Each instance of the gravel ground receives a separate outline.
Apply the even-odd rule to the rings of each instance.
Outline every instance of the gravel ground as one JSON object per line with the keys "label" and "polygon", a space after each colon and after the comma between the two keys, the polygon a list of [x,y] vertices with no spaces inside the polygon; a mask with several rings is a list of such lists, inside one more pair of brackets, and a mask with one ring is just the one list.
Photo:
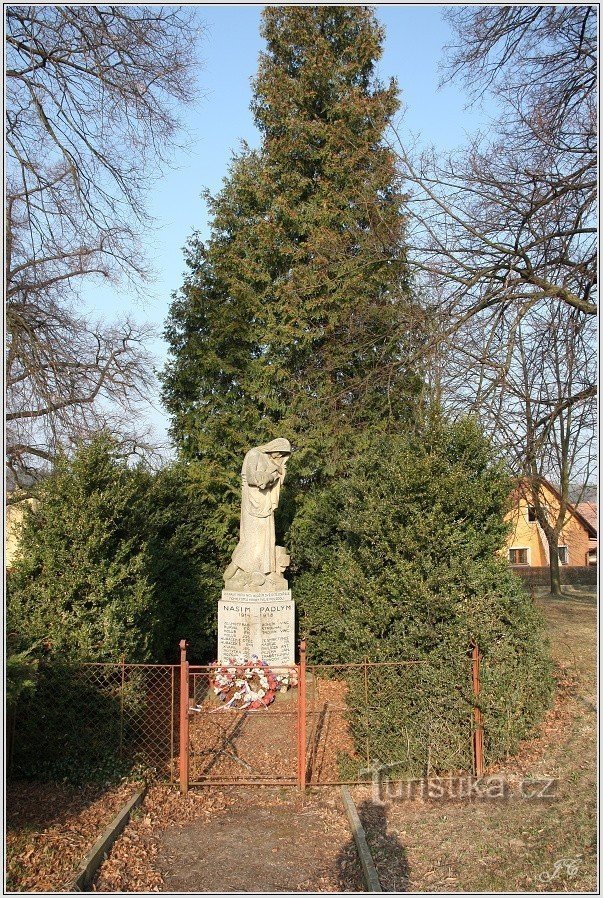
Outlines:
{"label": "gravel ground", "polygon": [[359,863],[338,791],[325,788],[307,795],[304,802],[295,790],[275,787],[213,788],[191,790],[185,798],[168,786],[155,785],[149,789],[141,810],[137,811],[100,870],[94,887],[95,891],[142,892],[221,892],[238,891],[261,892],[296,891],[317,892],[362,891]]}

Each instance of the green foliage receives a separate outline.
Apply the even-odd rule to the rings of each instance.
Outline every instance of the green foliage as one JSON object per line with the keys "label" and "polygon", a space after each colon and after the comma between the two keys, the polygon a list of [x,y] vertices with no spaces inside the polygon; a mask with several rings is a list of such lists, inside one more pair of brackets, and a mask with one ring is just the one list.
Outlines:
{"label": "green foliage", "polygon": [[[447,429],[435,420],[418,437],[399,435],[420,431],[418,358],[426,319],[412,298],[404,249],[404,196],[384,136],[398,108],[396,84],[379,84],[373,71],[381,53],[382,33],[370,9],[357,6],[274,7],[263,11],[265,47],[255,82],[252,108],[263,139],[258,150],[241,149],[218,196],[208,197],[213,229],[206,244],[195,235],[187,248],[188,277],[173,301],[166,330],[171,355],[163,376],[163,393],[180,457],[188,462],[207,515],[204,524],[225,565],[236,535],[240,464],[246,449],[279,435],[289,439],[294,447],[276,529],[287,533],[301,626],[315,661],[417,658],[431,662],[412,671],[417,682],[399,690],[388,681],[379,710],[368,722],[355,715],[351,721],[359,746],[369,737],[377,751],[402,751],[401,732],[408,725],[405,762],[415,768],[422,750],[432,745],[434,764],[449,768],[455,755],[465,767],[471,704],[467,655],[470,639],[477,639],[484,654],[484,701],[490,723],[488,750],[496,756],[526,734],[545,704],[551,685],[539,618],[505,563],[495,555],[504,543],[503,513],[509,486],[480,433],[468,422]],[[436,734],[434,707],[443,723]]]}
{"label": "green foliage", "polygon": [[77,453],[73,461],[60,460],[53,475],[42,483],[35,506],[25,513],[21,534],[21,554],[9,579],[9,628],[26,644],[43,640],[50,651],[65,660],[116,660],[125,653],[130,660],[147,660],[155,647],[159,623],[158,602],[148,575],[149,555],[140,525],[144,518],[144,498],[151,476],[141,468],[131,469],[116,457],[116,450],[110,441],[101,437]]}
{"label": "green foliage", "polygon": [[157,594],[161,619],[162,644],[154,659],[173,662],[179,659],[178,642],[185,637],[189,643],[188,656],[196,664],[215,660],[217,628],[217,601],[223,587],[222,577],[224,550],[224,537],[209,526],[213,504],[198,491],[193,465],[175,464],[160,470],[153,478],[148,495],[146,524],[148,536],[147,549],[150,560],[149,574]]}
{"label": "green foliage", "polygon": [[38,659],[32,656],[37,646],[33,646],[28,649],[17,653],[9,654],[6,661],[6,693],[7,711],[13,712],[20,698],[32,694],[36,687]]}
{"label": "green foliage", "polygon": [[[449,770],[451,745],[462,745],[461,731],[468,731],[472,701],[467,653],[471,639],[477,641],[483,654],[481,703],[485,717],[489,759],[515,748],[542,715],[551,691],[550,667],[538,612],[498,551],[503,547],[506,531],[503,518],[511,486],[477,427],[469,420],[448,427],[435,420],[422,436],[372,437],[351,467],[348,475],[314,496],[293,523],[291,553],[298,566],[294,589],[300,613],[300,631],[307,639],[313,661],[324,662],[413,659],[428,662],[402,675],[398,669],[384,669],[383,699],[368,725],[356,715],[352,725],[362,747],[368,734],[376,757],[406,761],[413,772],[431,744],[431,765]],[[362,684],[350,683],[351,701],[360,705]],[[410,743],[401,744],[399,733],[408,731]],[[470,744],[464,735],[465,755]]]}
{"label": "green foliage", "polygon": [[117,691],[99,690],[76,666],[54,662],[48,665],[40,665],[36,693],[21,705],[16,720],[11,775],[17,778],[44,780],[67,780],[75,783],[95,780],[104,781],[126,773],[128,764],[119,758],[120,736],[120,703]]}
{"label": "green foliage", "polygon": [[[169,761],[169,708],[166,716],[165,695],[156,706],[150,699],[143,668],[129,668],[123,684],[121,665],[69,664],[53,659],[39,664],[35,696],[29,693],[20,703],[14,730],[14,742],[10,766],[11,776],[21,779],[79,782],[113,782],[136,771],[150,771],[151,755],[163,765]],[[158,740],[153,752],[152,733],[158,733]]]}
{"label": "green foliage", "polygon": [[266,51],[261,57],[252,107],[263,141],[257,152],[245,148],[235,157],[221,193],[208,199],[213,225],[212,237],[205,244],[193,236],[186,255],[190,273],[173,301],[166,330],[171,355],[163,376],[165,403],[172,417],[172,435],[182,458],[199,462],[196,475],[203,501],[216,502],[209,525],[228,543],[237,526],[230,510],[238,495],[238,473],[245,450],[278,435],[290,439],[296,450],[288,468],[287,506],[281,509],[282,527],[287,527],[297,501],[304,503],[308,484],[322,482],[345,469],[357,434],[364,429],[388,430],[407,420],[419,384],[407,359],[419,336],[418,313],[410,298],[403,237],[402,191],[395,174],[394,157],[382,139],[398,107],[396,83],[385,86],[374,79],[374,67],[381,54],[382,32],[367,7],[267,7],[262,14]]}
{"label": "green foliage", "polygon": [[204,533],[200,506],[181,467],[168,468],[154,475],[141,465],[129,468],[110,439],[102,436],[81,447],[72,460],[62,459],[54,473],[41,484],[35,506],[25,514],[21,534],[21,552],[8,580],[8,626],[18,651],[38,642],[44,654],[66,661],[141,661],[175,660],[179,638],[187,637],[192,643],[193,657],[204,659],[212,655],[215,599],[220,582],[212,536]]}

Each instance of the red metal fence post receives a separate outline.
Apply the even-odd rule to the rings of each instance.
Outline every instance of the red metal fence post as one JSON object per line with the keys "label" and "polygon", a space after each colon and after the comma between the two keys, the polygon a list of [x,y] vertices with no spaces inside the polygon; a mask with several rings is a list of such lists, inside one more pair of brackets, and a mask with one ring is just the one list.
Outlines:
{"label": "red metal fence post", "polygon": [[306,787],[306,643],[303,639],[300,643],[300,662],[298,668],[298,704],[297,708],[298,716],[298,784],[301,791],[304,792]]}
{"label": "red metal fence post", "polygon": [[474,730],[473,738],[474,742],[474,772],[477,777],[483,776],[484,766],[483,737],[483,724],[481,711],[478,705],[480,689],[480,658],[479,649],[477,643],[472,643],[472,687],[475,703],[473,710]]}
{"label": "red metal fence post", "polygon": [[183,795],[187,794],[189,775],[189,664],[186,656],[187,640],[180,640],[180,727],[179,731],[180,737],[179,769],[180,781],[180,791]]}

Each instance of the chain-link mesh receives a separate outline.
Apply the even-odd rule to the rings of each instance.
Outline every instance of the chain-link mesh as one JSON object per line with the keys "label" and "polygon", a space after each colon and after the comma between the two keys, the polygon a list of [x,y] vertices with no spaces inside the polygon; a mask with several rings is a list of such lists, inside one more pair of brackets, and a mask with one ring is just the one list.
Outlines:
{"label": "chain-link mesh", "polygon": [[[190,666],[188,683],[189,751],[189,783],[297,783],[299,774],[299,735],[305,723],[305,781],[311,785],[365,781],[379,768],[393,778],[419,777],[470,770],[473,762],[471,660],[464,656],[457,659],[332,665],[309,665],[306,670],[306,694],[296,687],[279,694],[268,708],[238,710],[226,708],[214,691],[215,667]],[[13,773],[56,778],[89,772],[127,770],[134,762],[153,769],[158,777],[178,778],[180,694],[180,665],[109,664],[40,665],[34,697],[20,707],[15,726]],[[271,667],[274,674],[290,672],[292,668]]]}
{"label": "chain-link mesh", "polygon": [[140,763],[155,770],[158,776],[173,779],[175,774],[174,759],[176,751],[176,735],[178,716],[178,681],[179,669],[171,665],[131,664],[113,665],[90,664],[82,666],[82,677],[100,694],[111,694],[119,704],[119,739],[118,752],[121,757]]}
{"label": "chain-link mesh", "polygon": [[14,772],[47,777],[78,777],[130,768],[134,762],[153,769],[159,777],[175,778],[174,758],[176,751],[178,668],[160,665],[94,664],[74,665],[40,665],[33,698],[20,708],[15,728]]}
{"label": "chain-link mesh", "polygon": [[[225,707],[213,690],[215,667],[195,667],[190,670],[191,709],[189,727],[189,784],[214,782],[227,783],[247,782],[293,784],[297,781],[297,689],[290,689],[277,695],[276,699],[269,707],[242,710]],[[273,674],[290,673],[291,668],[270,666]]]}
{"label": "chain-link mesh", "polygon": [[470,660],[462,657],[454,667],[454,684],[451,689],[451,665],[449,659],[444,667],[435,662],[419,662],[363,663],[339,665],[312,665],[307,668],[307,704],[306,781],[316,785],[367,780],[377,769],[390,771],[390,775],[404,777],[429,776],[440,771],[466,771],[472,766],[472,707]]}

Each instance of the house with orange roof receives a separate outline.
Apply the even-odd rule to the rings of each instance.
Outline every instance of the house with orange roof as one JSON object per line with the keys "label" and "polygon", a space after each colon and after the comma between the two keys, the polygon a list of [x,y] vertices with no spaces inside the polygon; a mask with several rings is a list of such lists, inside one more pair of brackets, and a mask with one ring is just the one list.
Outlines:
{"label": "house with orange roof", "polygon": [[[530,503],[530,491],[520,483],[512,496],[512,508],[506,519],[513,525],[507,540],[506,552],[509,562],[514,568],[545,568],[550,566],[549,546],[544,532],[536,517],[535,508]],[[587,567],[597,565],[597,511],[595,503],[589,502],[576,505],[568,504],[565,522],[560,532],[558,549],[560,565],[564,567]],[[543,479],[540,484],[540,501],[553,521],[558,517],[561,498],[555,487]]]}

